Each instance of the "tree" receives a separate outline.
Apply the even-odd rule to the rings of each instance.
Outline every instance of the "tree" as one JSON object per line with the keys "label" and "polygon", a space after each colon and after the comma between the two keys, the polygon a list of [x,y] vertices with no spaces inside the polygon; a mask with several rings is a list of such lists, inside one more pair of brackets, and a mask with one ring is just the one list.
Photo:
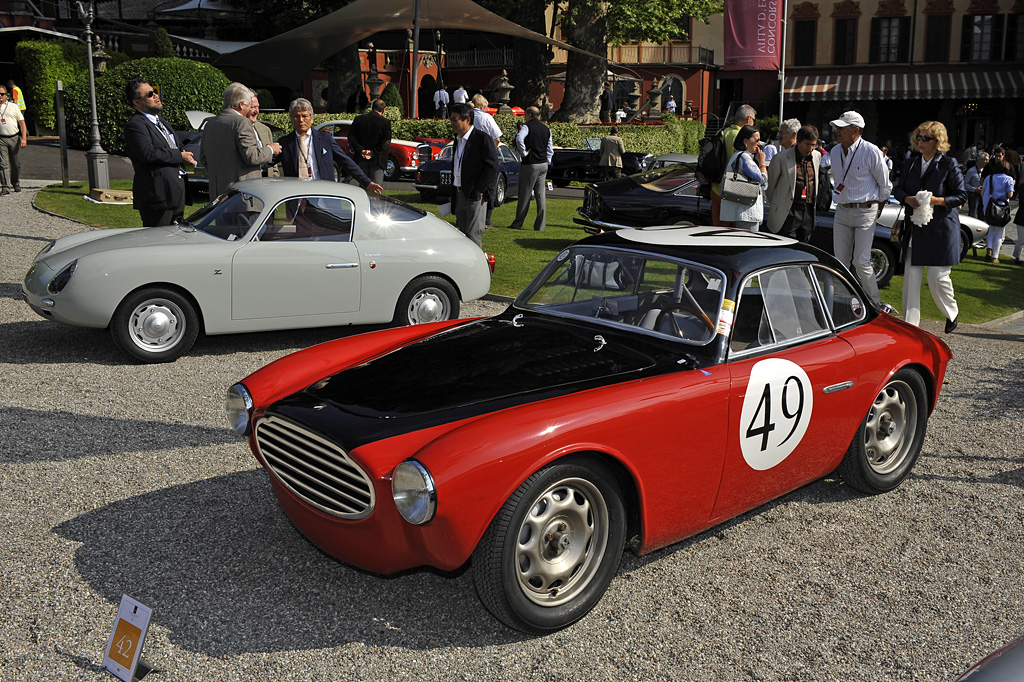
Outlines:
{"label": "tree", "polygon": [[[263,40],[299,27],[348,5],[353,0],[227,0],[231,4],[246,11],[244,31],[253,40]],[[357,43],[341,49],[324,62],[328,77],[326,105],[329,112],[343,112],[356,92],[363,88],[362,76]]]}
{"label": "tree", "polygon": [[155,43],[154,56],[158,58],[173,58],[177,56],[172,42],[166,29],[161,27],[157,29],[155,36]]}

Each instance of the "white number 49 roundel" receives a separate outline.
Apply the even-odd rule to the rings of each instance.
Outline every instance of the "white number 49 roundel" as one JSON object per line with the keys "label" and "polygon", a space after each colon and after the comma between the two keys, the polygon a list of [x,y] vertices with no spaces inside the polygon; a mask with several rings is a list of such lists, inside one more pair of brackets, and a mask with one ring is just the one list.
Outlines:
{"label": "white number 49 roundel", "polygon": [[809,425],[813,404],[813,393],[810,380],[802,368],[791,361],[774,358],[757,362],[751,371],[741,412],[740,433],[741,452],[748,465],[755,470],[767,470],[777,465],[792,453],[801,441]]}

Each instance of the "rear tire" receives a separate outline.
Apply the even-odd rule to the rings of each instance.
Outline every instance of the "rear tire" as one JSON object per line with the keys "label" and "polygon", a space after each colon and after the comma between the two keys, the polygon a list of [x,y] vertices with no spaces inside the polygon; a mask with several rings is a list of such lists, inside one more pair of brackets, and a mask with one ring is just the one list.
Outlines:
{"label": "rear tire", "polygon": [[184,296],[173,290],[158,288],[142,289],[127,296],[115,311],[110,327],[114,342],[118,349],[135,360],[145,363],[172,362],[189,350],[198,336],[199,328],[198,317],[190,301]]}
{"label": "rear tire", "polygon": [[421,276],[410,282],[400,295],[393,320],[394,326],[403,326],[454,319],[459,316],[460,302],[456,291],[448,281],[434,276]]}
{"label": "rear tire", "polygon": [[910,473],[921,451],[925,435],[928,416],[927,392],[924,382],[918,373],[905,368],[896,373],[877,396],[857,431],[837,471],[847,484],[863,493],[877,494],[889,491],[900,485]]}
{"label": "rear tire", "polygon": [[390,182],[397,181],[400,177],[401,171],[398,162],[394,157],[389,155],[387,160],[387,164],[385,170],[384,179]]}
{"label": "rear tire", "polygon": [[496,185],[496,196],[494,206],[497,207],[503,205],[506,197],[507,187],[507,179],[503,175],[498,178]]}
{"label": "rear tire", "polygon": [[881,288],[885,287],[893,277],[895,270],[896,255],[889,248],[876,245],[872,245],[870,256],[871,263],[877,286]]}

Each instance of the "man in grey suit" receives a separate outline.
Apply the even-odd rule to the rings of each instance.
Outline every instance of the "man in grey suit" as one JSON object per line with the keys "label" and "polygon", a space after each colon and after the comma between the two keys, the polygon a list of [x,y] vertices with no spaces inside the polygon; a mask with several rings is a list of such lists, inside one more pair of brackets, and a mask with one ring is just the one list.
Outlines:
{"label": "man in grey suit", "polygon": [[767,227],[772,232],[804,242],[809,241],[814,225],[818,174],[822,156],[815,148],[818,138],[818,131],[814,126],[804,125],[796,132],[796,144],[779,152],[774,156],[768,169],[768,186],[765,196],[770,205],[767,218]]}
{"label": "man in grey suit", "polygon": [[275,155],[281,152],[281,145],[274,142],[261,147],[251,122],[247,117],[255,93],[244,85],[236,82],[228,86],[224,94],[224,108],[221,113],[206,123],[199,152],[199,161],[207,170],[209,181],[209,195],[211,200],[223,193],[236,181],[261,177],[263,164],[271,163]]}

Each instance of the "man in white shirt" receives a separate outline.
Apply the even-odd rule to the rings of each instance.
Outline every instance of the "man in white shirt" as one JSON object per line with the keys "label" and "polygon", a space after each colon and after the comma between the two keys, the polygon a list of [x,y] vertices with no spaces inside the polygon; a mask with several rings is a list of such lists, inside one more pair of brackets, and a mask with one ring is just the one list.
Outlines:
{"label": "man in white shirt", "polygon": [[664,108],[666,112],[670,114],[675,115],[677,107],[677,104],[674,99],[675,96],[669,95],[668,100],[666,103]]}
{"label": "man in white shirt", "polygon": [[0,195],[6,195],[10,194],[12,187],[15,192],[21,192],[20,179],[20,162],[18,157],[19,151],[27,145],[27,130],[24,118],[17,104],[10,101],[11,93],[8,87],[0,84]]}
{"label": "man in white shirt", "polygon": [[839,142],[830,153],[836,205],[833,235],[835,256],[855,273],[868,295],[877,304],[881,301],[870,258],[875,223],[891,193],[892,187],[884,157],[879,148],[861,137],[860,133],[865,124],[863,117],[855,111],[847,111],[838,119],[831,122]]}
{"label": "man in white shirt", "polygon": [[484,219],[488,197],[496,180],[499,163],[496,150],[490,139],[473,126],[473,119],[481,113],[466,104],[452,104],[450,118],[453,130],[453,186],[452,201],[458,228],[482,249],[482,236],[485,228]]}
{"label": "man in white shirt", "polygon": [[448,107],[450,100],[449,96],[443,85],[440,81],[433,97],[433,101],[435,109],[435,118],[440,118],[447,119],[448,115]]}
{"label": "man in white shirt", "polygon": [[458,89],[453,93],[452,100],[455,104],[467,103],[468,98],[468,94],[466,90],[464,85],[460,85]]}
{"label": "man in white shirt", "polygon": [[[482,94],[477,93],[466,103],[475,110],[472,124],[475,129],[483,133],[492,140],[494,147],[498,148],[502,133],[493,116],[484,110],[490,105],[488,101]],[[491,188],[487,204],[485,223],[488,228],[493,229],[491,218],[496,194],[497,173],[494,178],[494,184]]]}
{"label": "man in white shirt", "polygon": [[546,182],[547,170],[553,159],[553,144],[550,129],[540,121],[540,109],[535,106],[530,106],[524,111],[525,122],[516,135],[516,146],[522,159],[519,180],[519,189],[516,216],[509,228],[522,229],[528,212],[531,195],[536,199],[537,207],[534,229],[539,232],[545,230],[546,214]]}

